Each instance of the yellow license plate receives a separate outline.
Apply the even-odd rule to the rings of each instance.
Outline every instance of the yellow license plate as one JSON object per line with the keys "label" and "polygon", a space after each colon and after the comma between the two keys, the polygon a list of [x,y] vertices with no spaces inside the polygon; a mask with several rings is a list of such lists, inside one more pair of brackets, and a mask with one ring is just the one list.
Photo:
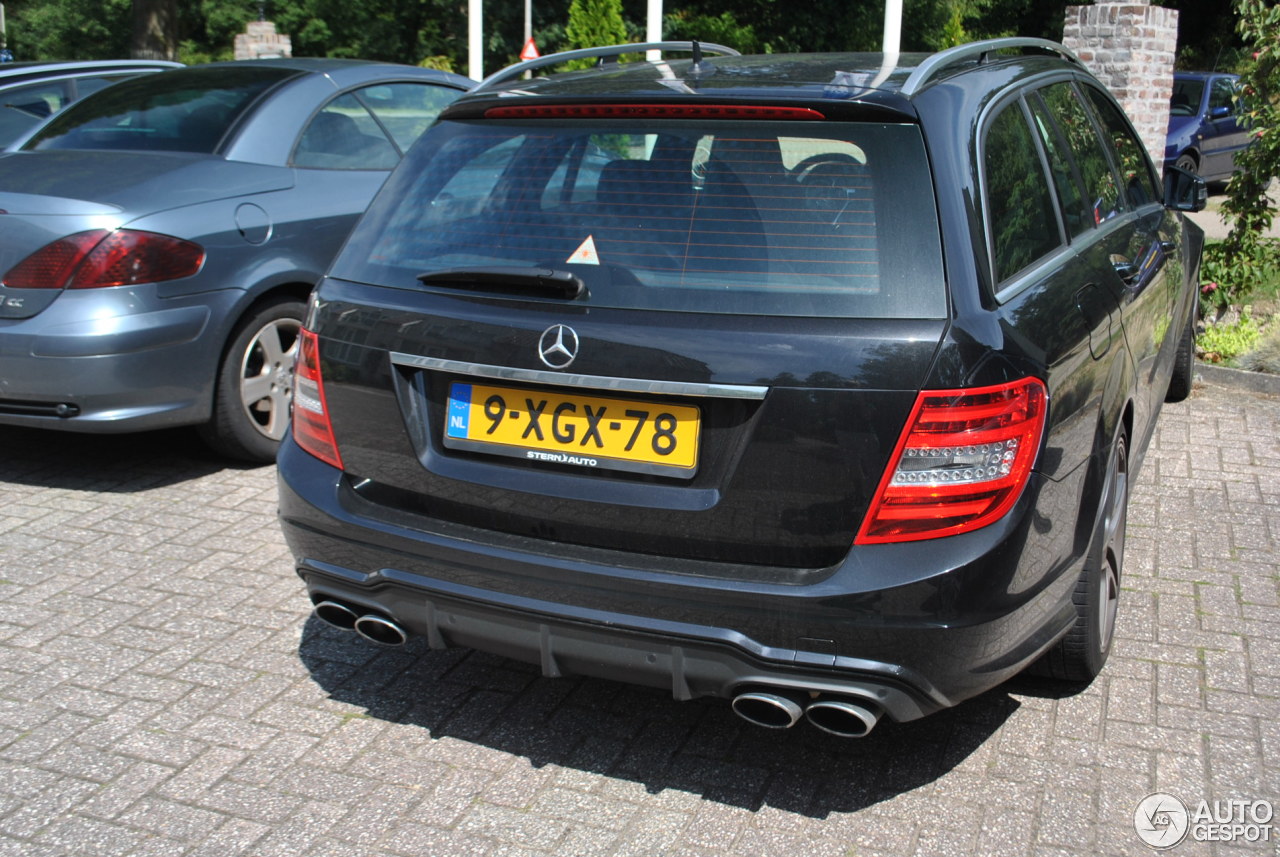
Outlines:
{"label": "yellow license plate", "polygon": [[526,460],[647,473],[692,477],[696,471],[701,416],[697,407],[661,402],[646,402],[540,390],[525,390],[455,381],[450,387],[445,442],[446,447],[518,457]]}

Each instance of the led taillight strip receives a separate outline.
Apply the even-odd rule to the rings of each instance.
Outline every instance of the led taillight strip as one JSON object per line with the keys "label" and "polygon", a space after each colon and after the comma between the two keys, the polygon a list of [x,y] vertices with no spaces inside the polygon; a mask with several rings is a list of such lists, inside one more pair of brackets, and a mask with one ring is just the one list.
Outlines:
{"label": "led taillight strip", "polygon": [[811,108],[776,106],[654,104],[571,104],[567,105],[526,105],[493,107],[485,111],[484,117],[490,119],[591,118],[675,119],[797,120],[824,120],[826,115]]}
{"label": "led taillight strip", "polygon": [[858,545],[931,539],[971,531],[995,522],[1013,507],[1026,485],[1041,444],[1047,410],[1047,392],[1043,383],[1032,377],[1006,384],[954,391],[921,391],[855,540]]}

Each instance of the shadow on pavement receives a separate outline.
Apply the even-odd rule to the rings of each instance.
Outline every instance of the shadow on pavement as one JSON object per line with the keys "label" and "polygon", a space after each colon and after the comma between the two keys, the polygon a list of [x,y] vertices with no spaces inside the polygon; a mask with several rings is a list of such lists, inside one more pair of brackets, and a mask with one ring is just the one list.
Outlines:
{"label": "shadow on pavement", "polygon": [[190,428],[124,434],[96,435],[12,427],[0,427],[0,478],[7,482],[44,487],[116,493],[133,493],[180,483],[228,469],[249,469],[255,466],[217,457]]}
{"label": "shadow on pavement", "polygon": [[333,699],[365,709],[372,717],[427,729],[434,738],[451,737],[523,757],[539,768],[549,764],[641,783],[652,794],[671,788],[753,811],[766,806],[815,818],[858,810],[935,781],[979,749],[1020,704],[999,688],[951,709],[905,725],[884,721],[864,740],[835,738],[802,721],[790,730],[767,730],[739,720],[724,700],[673,701],[668,692],[589,678],[544,679],[534,666],[464,649],[431,651],[420,637],[397,649],[382,648],[309,617],[299,649],[301,660],[321,688]]}

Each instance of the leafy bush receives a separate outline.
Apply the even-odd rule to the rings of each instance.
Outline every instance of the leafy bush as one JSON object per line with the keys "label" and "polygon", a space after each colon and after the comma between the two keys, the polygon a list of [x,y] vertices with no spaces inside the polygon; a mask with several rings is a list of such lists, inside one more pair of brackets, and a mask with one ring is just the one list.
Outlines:
{"label": "leafy bush", "polygon": [[1262,299],[1280,297],[1280,239],[1261,238],[1244,246],[1232,246],[1225,242],[1216,242],[1205,245],[1201,264],[1201,306],[1203,315],[1211,316],[1231,305],[1240,305]]}
{"label": "leafy bush", "polygon": [[1241,356],[1253,350],[1262,336],[1262,328],[1253,317],[1250,307],[1245,307],[1237,321],[1230,323],[1207,324],[1197,339],[1198,350],[1202,352],[1203,359],[1213,362],[1232,363]]}
{"label": "leafy bush", "polygon": [[1280,30],[1280,5],[1268,0],[1235,0],[1239,18],[1237,28],[1247,48],[1252,50],[1252,59],[1242,71],[1238,106],[1244,122],[1254,139],[1251,145],[1236,157],[1236,171],[1229,183],[1222,211],[1232,222],[1232,229],[1222,246],[1220,258],[1213,258],[1205,279],[1218,285],[1223,294],[1217,299],[1220,303],[1231,303],[1244,296],[1246,291],[1280,269],[1280,242],[1264,238],[1274,219],[1275,211],[1267,192],[1270,181],[1280,173],[1280,47],[1275,36]]}

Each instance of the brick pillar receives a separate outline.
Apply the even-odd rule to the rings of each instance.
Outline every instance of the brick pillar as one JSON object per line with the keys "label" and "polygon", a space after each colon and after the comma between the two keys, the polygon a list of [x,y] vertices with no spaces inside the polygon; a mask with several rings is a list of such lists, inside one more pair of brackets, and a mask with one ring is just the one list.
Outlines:
{"label": "brick pillar", "polygon": [[1098,0],[1096,5],[1067,7],[1062,44],[1077,54],[1086,65],[1111,91],[1129,116],[1158,168],[1162,165],[1169,112],[1174,60],[1177,44],[1178,11],[1148,4],[1150,0]]}
{"label": "brick pillar", "polygon": [[273,22],[265,21],[254,21],[247,24],[246,32],[236,35],[234,43],[234,56],[235,60],[286,57],[291,57],[291,39],[289,35],[277,33]]}

